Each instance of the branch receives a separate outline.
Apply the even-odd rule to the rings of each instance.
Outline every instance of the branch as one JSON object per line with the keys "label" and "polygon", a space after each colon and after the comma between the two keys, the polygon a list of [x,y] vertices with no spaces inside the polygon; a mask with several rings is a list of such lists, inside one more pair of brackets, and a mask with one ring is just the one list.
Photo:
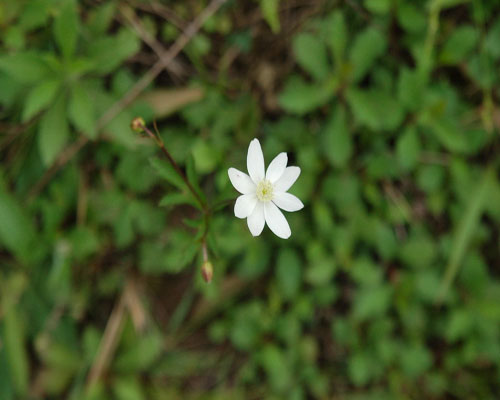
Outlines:
{"label": "branch", "polygon": [[118,101],[110,107],[104,115],[100,118],[99,122],[101,127],[106,125],[124,109],[134,101],[138,96],[160,73],[182,50],[199,30],[205,21],[215,13],[227,0],[213,0],[198,16],[186,29],[183,33],[169,49],[160,53],[160,58],[146,74]]}

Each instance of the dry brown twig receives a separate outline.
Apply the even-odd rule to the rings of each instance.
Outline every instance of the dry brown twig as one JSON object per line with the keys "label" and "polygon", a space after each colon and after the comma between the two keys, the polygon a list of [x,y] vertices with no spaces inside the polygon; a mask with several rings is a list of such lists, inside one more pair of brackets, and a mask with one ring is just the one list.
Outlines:
{"label": "dry brown twig", "polygon": [[147,314],[140,299],[139,290],[134,277],[129,277],[119,299],[115,305],[109,318],[95,359],[92,365],[87,378],[87,388],[92,387],[102,377],[113,358],[118,343],[121,335],[124,319],[128,311],[137,332],[144,332],[147,322]]}
{"label": "dry brown twig", "polygon": [[144,307],[143,303],[141,299],[141,294],[140,289],[135,279],[129,279],[129,290],[126,291],[126,304],[133,324],[136,332],[142,333],[146,328],[148,320],[148,315]]}
{"label": "dry brown twig", "polygon": [[[212,0],[210,4],[191,22],[185,30],[172,45],[168,49],[161,52],[158,60],[138,82],[119,100],[112,105],[98,120],[96,126],[97,131],[100,131],[123,110],[132,103],[172,61],[190,41],[193,37],[200,29],[205,21],[213,15],[227,0]],[[68,146],[60,155],[49,169],[45,173],[30,192],[27,199],[30,199],[37,195],[45,186],[59,169],[65,165],[69,160],[77,154],[79,150],[85,146],[89,140],[86,136],[81,136],[79,140]]]}
{"label": "dry brown twig", "polygon": [[115,305],[107,323],[95,360],[91,368],[87,378],[87,388],[92,387],[101,377],[107,368],[112,359],[118,343],[123,325],[125,313],[126,300],[128,288],[128,284],[127,284],[119,300]]}
{"label": "dry brown twig", "polygon": [[[159,59],[167,51],[162,44],[153,36],[149,34],[149,33],[138,20],[134,10],[128,6],[122,5],[119,10],[121,15],[125,20],[134,30],[144,43],[146,43],[154,52]],[[164,67],[174,76],[172,77],[179,79],[184,73],[184,67],[174,60],[170,60],[172,61]]]}
{"label": "dry brown twig", "polygon": [[133,7],[141,10],[147,12],[154,14],[160,17],[173,24],[177,29],[183,30],[187,23],[181,19],[176,13],[158,2],[155,1],[148,4],[140,2],[134,2]]}
{"label": "dry brown twig", "polygon": [[161,53],[157,62],[123,97],[112,106],[108,110],[100,119],[101,124],[105,125],[108,123],[125,108],[133,102],[137,97],[160,73],[182,50],[199,30],[205,21],[217,11],[227,0],[213,0],[198,16],[186,29],[183,33],[169,49]]}

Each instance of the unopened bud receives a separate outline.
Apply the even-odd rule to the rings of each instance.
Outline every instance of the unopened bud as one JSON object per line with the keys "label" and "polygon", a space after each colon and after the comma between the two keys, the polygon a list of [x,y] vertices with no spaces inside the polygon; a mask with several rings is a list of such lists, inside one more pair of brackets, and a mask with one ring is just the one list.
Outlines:
{"label": "unopened bud", "polygon": [[201,270],[203,278],[204,279],[206,283],[210,283],[212,279],[213,275],[213,266],[211,262],[209,261],[205,261],[202,266]]}
{"label": "unopened bud", "polygon": [[144,132],[144,128],[146,125],[146,124],[143,118],[139,117],[137,117],[133,119],[131,123],[131,129],[135,132],[140,133]]}

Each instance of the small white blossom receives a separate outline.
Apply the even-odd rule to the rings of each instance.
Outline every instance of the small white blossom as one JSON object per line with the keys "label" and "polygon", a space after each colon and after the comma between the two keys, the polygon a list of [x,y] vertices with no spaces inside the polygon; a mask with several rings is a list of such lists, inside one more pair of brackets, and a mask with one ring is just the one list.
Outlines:
{"label": "small white blossom", "polygon": [[232,184],[242,195],[237,198],[234,209],[235,216],[242,219],[247,217],[247,223],[252,236],[260,236],[266,222],[274,234],[281,238],[286,239],[290,237],[291,231],[288,222],[279,208],[289,212],[298,211],[304,207],[303,203],[295,196],[287,192],[297,179],[300,174],[300,168],[295,166],[287,167],[287,154],[283,152],[276,156],[265,171],[264,159],[261,147],[258,139],[253,139],[250,143],[247,156],[247,167],[249,175],[234,168],[228,169],[228,174]]}

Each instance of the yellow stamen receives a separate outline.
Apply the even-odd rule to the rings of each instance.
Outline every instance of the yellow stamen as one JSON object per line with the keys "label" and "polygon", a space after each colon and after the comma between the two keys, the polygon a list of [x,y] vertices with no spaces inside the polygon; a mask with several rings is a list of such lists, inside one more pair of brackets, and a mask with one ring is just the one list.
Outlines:
{"label": "yellow stamen", "polygon": [[256,194],[257,197],[259,201],[264,202],[268,202],[272,200],[273,198],[274,193],[274,189],[272,183],[269,181],[264,179],[257,185]]}

